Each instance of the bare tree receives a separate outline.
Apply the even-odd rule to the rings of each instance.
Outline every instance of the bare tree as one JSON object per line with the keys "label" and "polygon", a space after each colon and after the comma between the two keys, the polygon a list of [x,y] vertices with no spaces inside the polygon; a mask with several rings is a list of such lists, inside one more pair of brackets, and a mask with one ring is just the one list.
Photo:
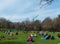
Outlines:
{"label": "bare tree", "polygon": [[47,30],[51,29],[52,25],[52,19],[50,19],[49,17],[45,19],[42,23],[42,28],[46,30],[47,28]]}
{"label": "bare tree", "polygon": [[45,6],[49,5],[55,0],[40,0],[40,8],[44,7]]}

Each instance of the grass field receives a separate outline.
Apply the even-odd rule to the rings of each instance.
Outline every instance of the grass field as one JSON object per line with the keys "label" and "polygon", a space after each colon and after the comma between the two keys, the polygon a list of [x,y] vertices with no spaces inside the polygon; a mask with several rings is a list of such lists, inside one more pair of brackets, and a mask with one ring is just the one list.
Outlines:
{"label": "grass field", "polygon": [[[57,37],[58,32],[52,33],[50,31],[49,35],[50,34],[54,35],[55,39],[56,40],[42,40],[41,38],[42,36],[37,34],[37,37],[33,38],[34,40],[34,42],[33,43],[31,42],[27,42],[27,39],[30,34],[25,34],[23,33],[18,35],[12,36],[17,39],[7,40],[0,40],[0,44],[56,44],[60,44],[60,38]],[[7,38],[9,38],[9,35],[5,34],[1,32],[0,31],[0,36],[3,35]]]}

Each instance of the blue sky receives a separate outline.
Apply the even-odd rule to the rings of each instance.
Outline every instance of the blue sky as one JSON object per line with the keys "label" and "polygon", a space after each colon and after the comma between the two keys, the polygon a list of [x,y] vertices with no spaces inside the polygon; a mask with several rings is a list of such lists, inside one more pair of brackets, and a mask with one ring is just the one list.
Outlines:
{"label": "blue sky", "polygon": [[39,7],[42,5],[39,5],[39,0],[0,0],[0,17],[2,17],[14,22],[22,21],[27,19],[27,18],[31,20],[34,19],[32,18],[38,15],[40,15],[35,19],[38,19],[42,21],[43,20],[47,17],[54,18],[58,16],[59,13],[60,15],[60,0],[54,0],[54,2],[52,4],[42,8]]}

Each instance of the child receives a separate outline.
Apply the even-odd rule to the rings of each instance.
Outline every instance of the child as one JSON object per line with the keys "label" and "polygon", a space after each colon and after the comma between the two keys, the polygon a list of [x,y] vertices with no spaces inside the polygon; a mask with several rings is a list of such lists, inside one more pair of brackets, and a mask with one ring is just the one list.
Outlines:
{"label": "child", "polygon": [[33,42],[34,42],[33,39],[32,35],[31,37],[30,35],[27,41],[30,42],[28,41]]}

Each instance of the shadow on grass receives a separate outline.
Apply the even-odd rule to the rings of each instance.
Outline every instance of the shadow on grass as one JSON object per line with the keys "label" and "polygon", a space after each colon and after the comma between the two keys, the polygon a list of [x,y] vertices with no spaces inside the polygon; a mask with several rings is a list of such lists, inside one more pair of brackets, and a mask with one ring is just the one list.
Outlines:
{"label": "shadow on grass", "polygon": [[26,42],[20,41],[0,41],[0,44],[26,44]]}

